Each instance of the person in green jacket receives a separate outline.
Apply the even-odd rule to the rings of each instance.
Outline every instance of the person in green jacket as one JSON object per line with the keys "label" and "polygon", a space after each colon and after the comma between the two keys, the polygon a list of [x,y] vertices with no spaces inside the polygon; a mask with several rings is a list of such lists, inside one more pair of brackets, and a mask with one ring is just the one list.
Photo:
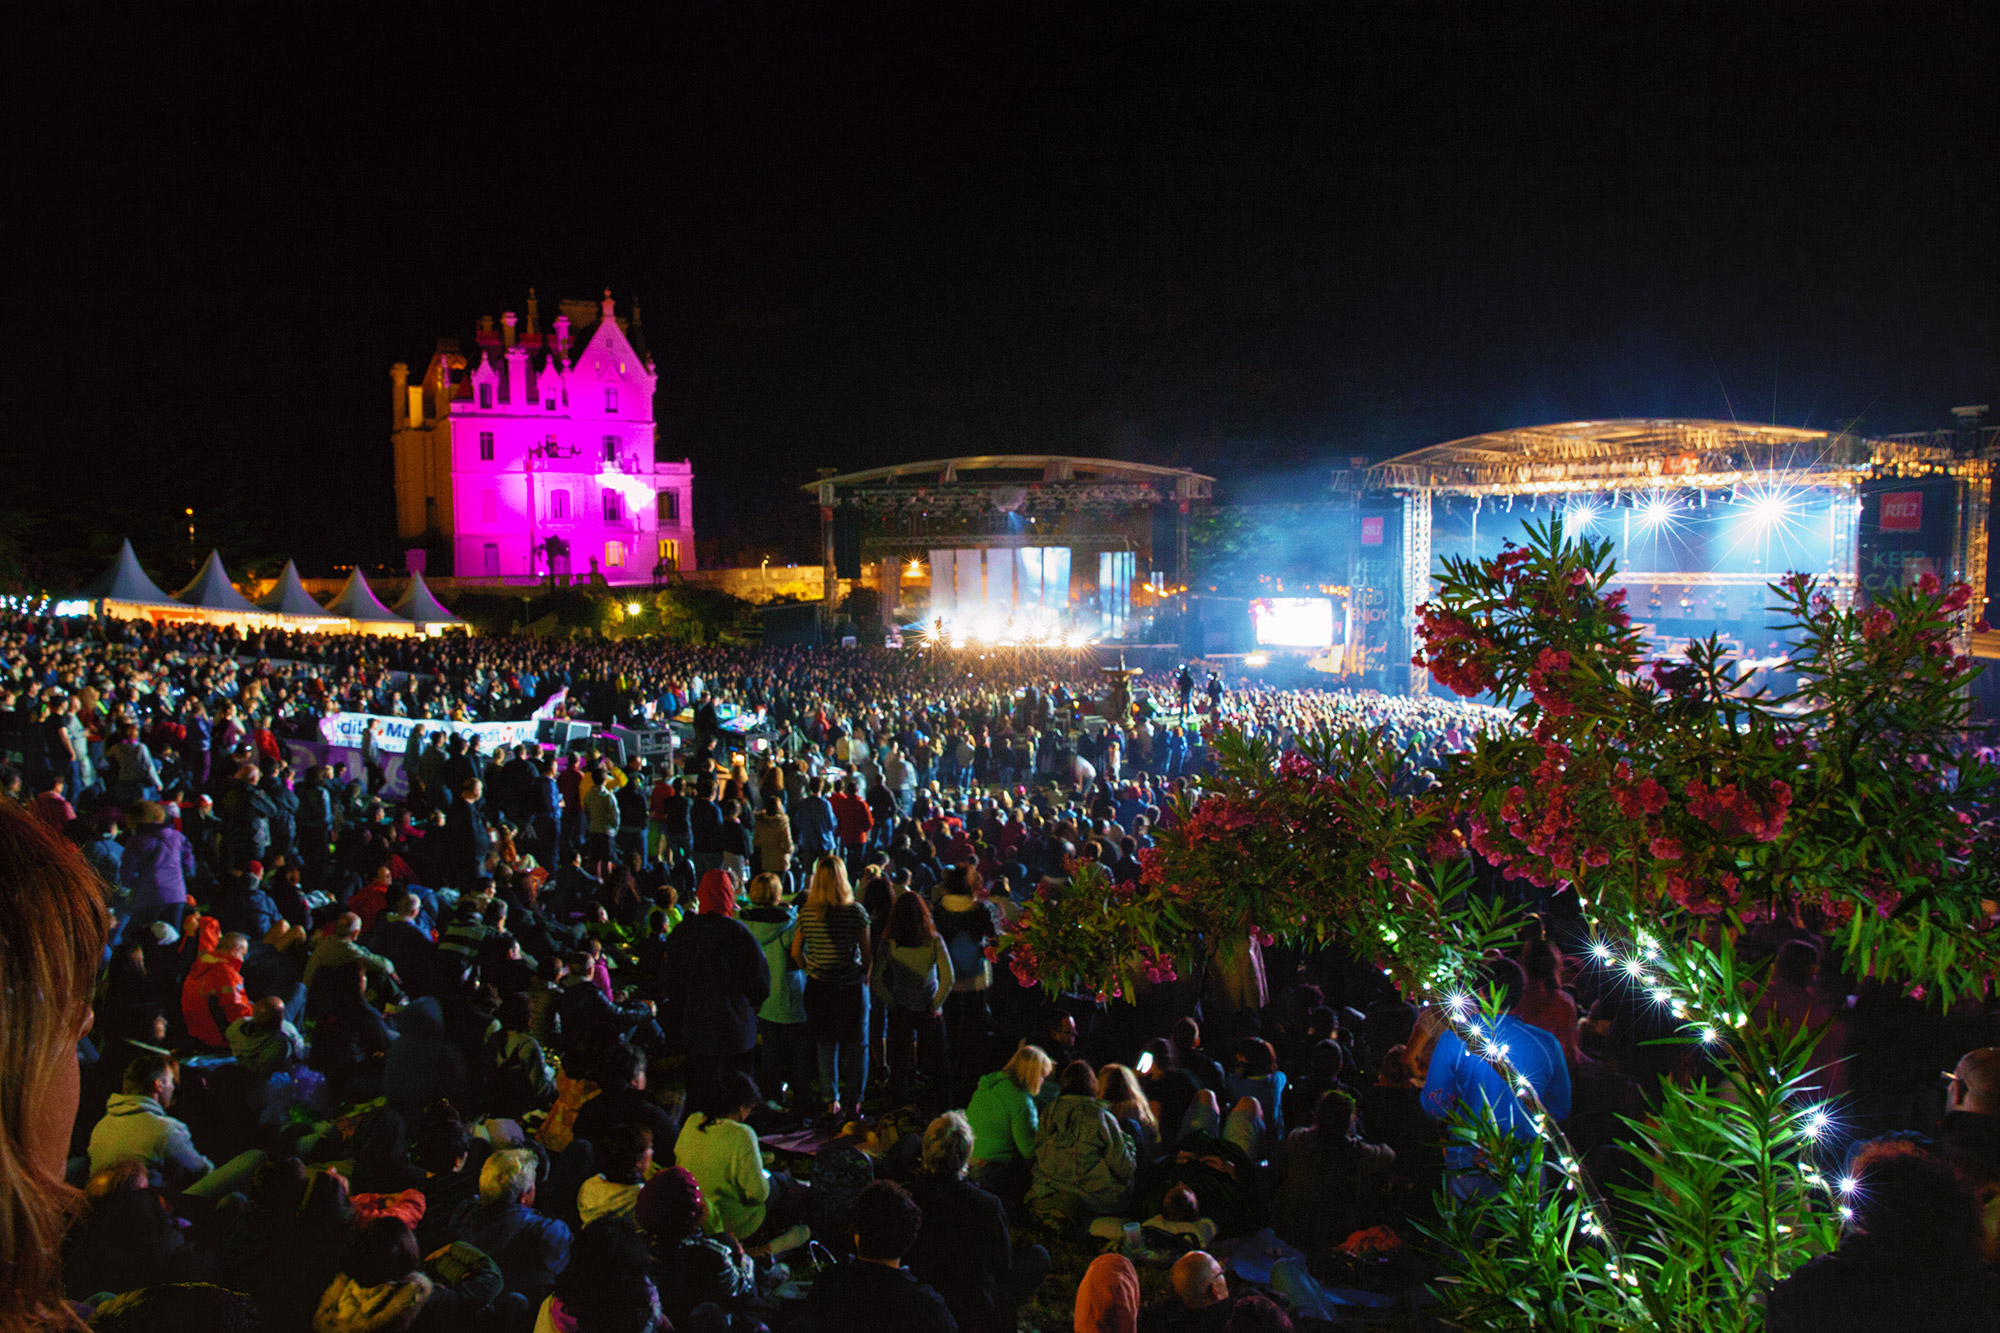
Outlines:
{"label": "person in green jacket", "polygon": [[1005,1198],[1019,1199],[1026,1192],[1039,1124],[1035,1098],[1055,1067],[1050,1057],[1038,1047],[1024,1042],[1001,1069],[982,1076],[965,1110],[975,1138],[969,1171],[983,1187]]}
{"label": "person in green jacket", "polygon": [[803,997],[806,974],[791,960],[791,945],[797,929],[797,914],[783,899],[783,884],[777,874],[766,872],[753,877],[748,888],[752,905],[739,919],[761,946],[770,976],[770,992],[757,1013],[761,1085],[767,1096],[792,1111],[810,1110],[814,1087],[816,1049],[808,1031]]}

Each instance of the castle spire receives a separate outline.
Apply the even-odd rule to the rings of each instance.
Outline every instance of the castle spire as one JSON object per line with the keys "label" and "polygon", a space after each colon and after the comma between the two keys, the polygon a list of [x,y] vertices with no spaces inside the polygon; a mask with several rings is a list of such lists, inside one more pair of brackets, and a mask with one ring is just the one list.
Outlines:
{"label": "castle spire", "polygon": [[606,287],[603,293],[603,298],[600,304],[601,318],[607,322],[615,320],[615,303],[610,289]]}
{"label": "castle spire", "polygon": [[539,335],[538,320],[538,302],[535,288],[531,287],[528,290],[526,306],[526,332],[531,335]]}

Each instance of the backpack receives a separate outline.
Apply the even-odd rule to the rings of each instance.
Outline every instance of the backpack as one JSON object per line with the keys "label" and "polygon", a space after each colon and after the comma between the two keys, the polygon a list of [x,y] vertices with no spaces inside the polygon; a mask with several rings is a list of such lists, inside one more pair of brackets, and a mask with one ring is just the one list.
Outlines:
{"label": "backpack", "polygon": [[936,1001],[937,974],[933,969],[918,973],[891,955],[887,971],[888,989],[893,1003],[900,1009],[915,1012],[928,1011]]}
{"label": "backpack", "polygon": [[956,981],[988,977],[989,962],[985,955],[984,942],[987,934],[975,929],[955,932],[947,938],[947,948]]}

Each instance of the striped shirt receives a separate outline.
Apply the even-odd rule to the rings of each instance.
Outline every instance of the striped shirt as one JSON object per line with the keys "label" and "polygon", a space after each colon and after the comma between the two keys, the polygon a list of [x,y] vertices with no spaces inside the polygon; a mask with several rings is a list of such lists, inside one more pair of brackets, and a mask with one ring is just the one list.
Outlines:
{"label": "striped shirt", "polygon": [[842,985],[860,984],[864,977],[861,948],[869,926],[869,917],[865,908],[857,903],[829,908],[822,912],[806,911],[800,915],[798,935],[803,942],[804,969],[810,979]]}

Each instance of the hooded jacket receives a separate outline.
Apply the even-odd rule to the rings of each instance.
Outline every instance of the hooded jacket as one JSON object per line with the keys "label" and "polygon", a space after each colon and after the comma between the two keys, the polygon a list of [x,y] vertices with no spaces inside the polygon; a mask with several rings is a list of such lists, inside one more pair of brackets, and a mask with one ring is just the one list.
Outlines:
{"label": "hooded jacket", "polygon": [[771,981],[763,949],[748,929],[725,912],[710,911],[711,903],[733,908],[733,898],[721,902],[722,887],[728,877],[714,871],[702,881],[702,912],[684,920],[668,939],[665,958],[668,992],[682,1003],[682,1038],[694,1053],[732,1055],[751,1050],[755,1046],[757,1010],[770,995]]}
{"label": "hooded jacket", "polygon": [[219,954],[220,924],[214,917],[201,917],[199,940],[201,952],[182,986],[182,1012],[190,1036],[213,1049],[227,1047],[226,1028],[238,1020],[250,1016],[253,1010],[241,977],[241,962],[232,956]]}
{"label": "hooded jacket", "polygon": [[1135,1147],[1104,1102],[1094,1097],[1066,1094],[1059,1097],[1042,1117],[1037,1135],[1030,1201],[1073,1199],[1087,1212],[1102,1215],[1121,1213],[1129,1203],[1136,1162]]}
{"label": "hooded jacket", "polygon": [[313,1333],[395,1333],[412,1328],[432,1294],[434,1284],[422,1272],[373,1287],[360,1287],[343,1272],[330,1283],[321,1298],[312,1323]]}
{"label": "hooded jacket", "polygon": [[170,1188],[177,1190],[209,1173],[214,1165],[195,1149],[186,1123],[167,1115],[152,1095],[119,1093],[109,1097],[105,1114],[92,1129],[89,1142],[90,1173],[135,1160],[160,1175]]}
{"label": "hooded jacket", "polygon": [[796,913],[789,906],[749,908],[740,919],[762,951],[769,980],[769,994],[757,1011],[757,1017],[765,1022],[788,1025],[805,1023],[806,1019],[803,1000],[805,973],[791,964],[790,946],[797,927]]}
{"label": "hooded jacket", "polygon": [[1039,1121],[1037,1108],[1032,1098],[1002,1069],[982,1075],[966,1109],[966,1115],[974,1135],[973,1158],[981,1162],[1001,1162],[1031,1159],[1035,1156]]}
{"label": "hooded jacket", "polygon": [[160,824],[142,826],[125,845],[120,863],[119,884],[135,890],[131,908],[134,914],[185,902],[187,898],[186,881],[197,869],[191,843],[177,829]]}

